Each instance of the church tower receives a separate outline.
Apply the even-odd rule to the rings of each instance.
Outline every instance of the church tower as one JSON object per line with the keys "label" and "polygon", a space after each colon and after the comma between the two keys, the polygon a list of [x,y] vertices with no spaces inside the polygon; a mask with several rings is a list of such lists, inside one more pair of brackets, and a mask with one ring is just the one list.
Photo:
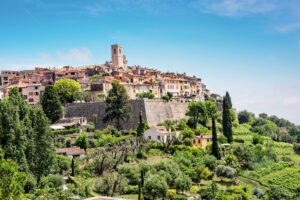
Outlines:
{"label": "church tower", "polygon": [[111,46],[112,64],[118,67],[123,67],[121,68],[126,69],[127,67],[127,62],[126,57],[127,56],[123,55],[122,48],[123,47],[118,44],[116,44]]}

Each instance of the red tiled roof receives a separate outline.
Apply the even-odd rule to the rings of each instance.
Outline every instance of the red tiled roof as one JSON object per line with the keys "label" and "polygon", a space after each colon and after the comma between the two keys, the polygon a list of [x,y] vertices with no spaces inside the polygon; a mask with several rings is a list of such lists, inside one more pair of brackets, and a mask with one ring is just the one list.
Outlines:
{"label": "red tiled roof", "polygon": [[72,155],[80,155],[85,154],[85,150],[78,147],[71,147],[67,148],[57,148],[56,151],[57,154],[61,154]]}

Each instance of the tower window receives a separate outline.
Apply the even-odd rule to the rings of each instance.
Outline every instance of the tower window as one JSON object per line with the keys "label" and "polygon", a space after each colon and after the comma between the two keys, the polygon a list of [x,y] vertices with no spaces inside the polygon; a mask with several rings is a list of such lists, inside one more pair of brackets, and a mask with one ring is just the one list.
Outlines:
{"label": "tower window", "polygon": [[114,54],[116,54],[116,49],[114,49]]}

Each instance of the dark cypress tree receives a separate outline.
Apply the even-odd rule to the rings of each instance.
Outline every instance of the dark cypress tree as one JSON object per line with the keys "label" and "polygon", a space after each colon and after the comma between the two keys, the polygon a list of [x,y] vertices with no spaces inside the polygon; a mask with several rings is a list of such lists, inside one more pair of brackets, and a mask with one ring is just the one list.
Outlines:
{"label": "dark cypress tree", "polygon": [[44,93],[42,96],[41,102],[43,110],[46,115],[51,122],[53,123],[60,119],[60,118],[62,115],[62,105],[60,101],[59,96],[56,90],[53,86],[49,85],[51,86],[46,86]]}
{"label": "dark cypress tree", "polygon": [[112,89],[110,90],[108,95],[106,99],[106,104],[105,115],[103,119],[104,122],[115,122],[116,127],[119,131],[121,128],[121,120],[128,120],[130,117],[131,107],[129,103],[129,97],[126,91],[125,87],[115,80],[113,83],[112,81]]}
{"label": "dark cypress tree", "polygon": [[72,158],[71,167],[72,172],[71,170],[71,176],[73,176],[74,178],[75,174],[75,169],[74,158]]}
{"label": "dark cypress tree", "polygon": [[220,154],[218,145],[217,134],[216,127],[215,118],[216,117],[212,116],[212,155],[213,155],[218,159],[220,159]]}
{"label": "dark cypress tree", "polygon": [[230,96],[228,92],[226,92],[225,97],[227,98],[228,102],[229,109],[233,108],[232,107],[232,101]]}
{"label": "dark cypress tree", "polygon": [[232,123],[230,111],[230,99],[228,99],[227,95],[223,97],[223,118],[222,122],[223,128],[223,134],[226,136],[228,143],[231,143],[233,139],[232,132]]}

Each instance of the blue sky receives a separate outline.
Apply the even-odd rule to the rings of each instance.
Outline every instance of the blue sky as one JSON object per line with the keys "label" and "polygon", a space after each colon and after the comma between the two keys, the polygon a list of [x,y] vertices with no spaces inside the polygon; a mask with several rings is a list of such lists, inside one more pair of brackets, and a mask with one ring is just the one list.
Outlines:
{"label": "blue sky", "polygon": [[296,0],[283,1],[279,0],[84,0],[0,0],[0,69],[26,69],[38,66],[52,67],[66,65],[79,66],[89,64],[103,63],[110,58],[110,45],[116,43],[122,44],[130,65],[138,64],[166,71],[184,72],[201,77],[209,89],[216,93],[223,94],[228,90],[232,97],[235,107],[239,110],[246,109],[256,113],[264,112],[286,118],[300,125],[300,1]]}

